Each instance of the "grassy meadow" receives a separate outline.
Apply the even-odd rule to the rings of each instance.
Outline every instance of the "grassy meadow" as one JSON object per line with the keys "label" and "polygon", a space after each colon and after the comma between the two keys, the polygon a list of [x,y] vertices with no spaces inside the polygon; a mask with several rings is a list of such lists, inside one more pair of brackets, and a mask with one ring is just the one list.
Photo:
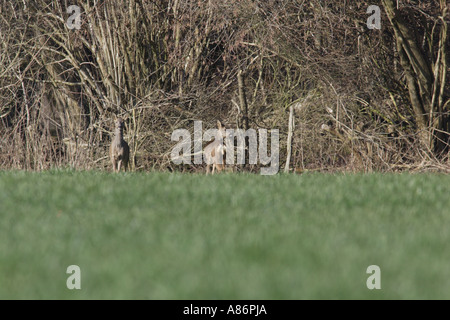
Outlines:
{"label": "grassy meadow", "polygon": [[[265,176],[241,174],[206,175],[163,173],[122,173],[59,171],[46,172],[0,171],[0,299],[450,299],[450,176],[437,174],[315,174]],[[77,264],[81,270],[81,290],[68,290],[66,268]],[[366,268],[377,264],[381,270],[381,290],[368,290]]]}

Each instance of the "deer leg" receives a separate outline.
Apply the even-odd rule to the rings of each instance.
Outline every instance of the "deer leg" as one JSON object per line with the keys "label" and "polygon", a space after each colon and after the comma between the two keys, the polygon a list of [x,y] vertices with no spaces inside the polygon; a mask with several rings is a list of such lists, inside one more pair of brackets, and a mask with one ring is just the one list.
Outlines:
{"label": "deer leg", "polygon": [[222,154],[222,156],[220,158],[221,162],[217,166],[218,173],[220,173],[225,167],[225,163],[224,154]]}

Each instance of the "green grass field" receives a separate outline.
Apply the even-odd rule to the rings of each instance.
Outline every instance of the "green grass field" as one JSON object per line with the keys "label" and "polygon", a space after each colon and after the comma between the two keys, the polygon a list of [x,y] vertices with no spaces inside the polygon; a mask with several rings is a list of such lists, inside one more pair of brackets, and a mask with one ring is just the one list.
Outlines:
{"label": "green grass field", "polygon": [[[116,174],[97,172],[52,171],[43,173],[0,172],[0,299],[450,299],[450,175],[376,174],[317,174],[268,176],[250,175],[217,175],[213,176],[160,173],[138,173]],[[78,265],[81,269],[81,290],[69,290],[66,286],[68,265]],[[381,269],[381,290],[369,290],[366,286],[368,265],[378,265]]]}

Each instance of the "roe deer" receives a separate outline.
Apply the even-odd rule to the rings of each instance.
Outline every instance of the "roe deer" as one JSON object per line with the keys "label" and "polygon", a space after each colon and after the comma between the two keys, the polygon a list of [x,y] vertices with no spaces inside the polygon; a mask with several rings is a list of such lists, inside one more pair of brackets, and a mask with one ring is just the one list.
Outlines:
{"label": "roe deer", "polygon": [[206,174],[209,174],[211,172],[210,167],[212,163],[212,174],[214,174],[216,168],[219,173],[225,168],[225,162],[226,148],[225,141],[228,137],[226,135],[226,129],[219,120],[217,122],[219,131],[219,135],[221,135],[222,139],[216,139],[205,146],[203,152],[205,156],[206,164],[207,162]]}
{"label": "roe deer", "polygon": [[118,118],[115,122],[115,136],[111,144],[110,149],[110,155],[113,167],[113,172],[119,172],[123,166],[125,172],[127,170],[129,159],[129,146],[126,141],[124,141],[123,137],[123,133],[124,121],[122,118]]}

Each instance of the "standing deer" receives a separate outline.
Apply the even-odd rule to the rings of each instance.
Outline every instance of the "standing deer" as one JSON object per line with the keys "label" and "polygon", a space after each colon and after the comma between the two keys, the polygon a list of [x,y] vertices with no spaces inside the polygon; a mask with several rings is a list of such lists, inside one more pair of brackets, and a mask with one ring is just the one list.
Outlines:
{"label": "standing deer", "polygon": [[217,139],[217,138],[213,141],[206,145],[203,151],[207,165],[206,174],[210,174],[211,170],[210,166],[212,165],[212,174],[214,174],[216,168],[219,173],[225,168],[225,161],[226,149],[225,140],[228,138],[226,134],[226,129],[219,120],[217,121],[218,129],[222,139]]}
{"label": "standing deer", "polygon": [[111,160],[113,167],[113,172],[119,172],[123,166],[125,172],[127,170],[129,159],[129,146],[125,140],[124,142],[123,135],[124,120],[121,118],[117,118],[115,122],[115,136],[111,144],[110,149],[110,154]]}

